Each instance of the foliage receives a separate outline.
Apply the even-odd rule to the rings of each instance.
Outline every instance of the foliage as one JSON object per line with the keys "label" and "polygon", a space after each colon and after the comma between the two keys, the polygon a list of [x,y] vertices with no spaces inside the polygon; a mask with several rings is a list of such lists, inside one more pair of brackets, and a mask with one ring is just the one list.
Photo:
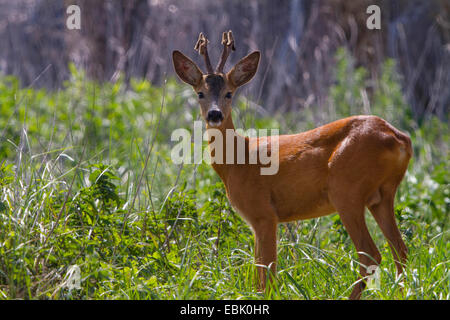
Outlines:
{"label": "foliage", "polygon": [[[72,77],[59,92],[21,88],[16,79],[9,77],[0,78],[0,126],[2,133],[0,144],[0,299],[236,299],[296,299],[347,298],[358,270],[357,255],[337,215],[279,226],[279,274],[272,291],[265,295],[254,291],[253,237],[249,228],[228,203],[223,185],[207,164],[176,166],[170,161],[171,133],[176,128],[192,129],[192,123],[200,114],[191,90],[171,79],[162,87],[155,87],[145,80],[132,80],[128,88],[121,80],[103,85],[87,80],[83,72],[71,67]],[[396,214],[410,253],[404,276],[396,279],[393,260],[387,245],[373,219],[368,215],[369,227],[382,253],[381,286],[366,291],[363,296],[368,299],[449,299],[449,249],[448,218],[450,205],[449,182],[449,125],[431,117],[417,124],[407,111],[395,71],[395,62],[387,59],[376,83],[367,78],[368,73],[362,68],[354,68],[350,57],[344,49],[337,54],[336,82],[330,90],[330,115],[316,114],[312,108],[301,114],[263,116],[244,99],[238,100],[234,116],[243,128],[280,128],[280,133],[294,132],[312,127],[317,119],[328,121],[356,113],[376,113],[412,135],[415,156],[396,198]],[[73,265],[81,270],[80,289],[67,286]]]}

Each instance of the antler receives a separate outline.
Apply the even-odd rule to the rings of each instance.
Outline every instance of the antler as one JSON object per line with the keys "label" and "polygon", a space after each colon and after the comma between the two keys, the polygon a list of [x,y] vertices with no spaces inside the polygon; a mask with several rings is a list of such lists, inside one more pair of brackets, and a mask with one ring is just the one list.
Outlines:
{"label": "antler", "polygon": [[204,57],[207,70],[208,74],[214,74],[214,73],[209,57],[207,49],[207,43],[209,42],[207,38],[205,37],[203,33],[200,33],[196,44],[194,48],[194,50],[198,51],[198,53]]}
{"label": "antler", "polygon": [[223,73],[223,69],[225,65],[227,59],[231,51],[235,51],[234,40],[231,29],[230,31],[226,32],[223,33],[222,38],[222,43],[224,46],[220,61],[216,69],[217,74],[218,73]]}

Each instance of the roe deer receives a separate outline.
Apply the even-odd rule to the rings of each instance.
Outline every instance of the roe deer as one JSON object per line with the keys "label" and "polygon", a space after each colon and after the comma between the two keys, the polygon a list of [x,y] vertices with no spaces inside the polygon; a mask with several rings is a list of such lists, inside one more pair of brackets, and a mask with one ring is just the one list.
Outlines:
{"label": "roe deer", "polygon": [[[277,255],[277,223],[321,217],[337,212],[358,253],[360,264],[360,275],[350,295],[350,299],[359,299],[365,286],[365,277],[370,273],[368,269],[381,263],[381,256],[368,231],[364,217],[365,207],[370,210],[390,245],[398,273],[402,273],[402,267],[407,257],[407,250],[395,221],[394,210],[394,198],[398,187],[407,169],[412,150],[410,138],[379,117],[373,116],[353,116],[333,122],[303,133],[275,136],[278,140],[278,173],[271,175],[262,175],[259,169],[264,166],[259,160],[256,164],[212,163],[213,167],[224,183],[229,201],[253,230],[255,237],[255,261],[257,265],[258,288],[263,291],[266,287],[266,272],[269,268],[275,274]],[[201,33],[195,48],[205,59],[207,74],[202,73],[195,63],[179,51],[173,51],[173,62],[176,73],[185,82],[191,85],[197,94],[202,116],[206,122],[207,129],[215,128],[223,133],[223,155],[228,149],[227,144],[240,142],[244,144],[246,156],[258,149],[262,138],[249,138],[237,134],[231,139],[225,134],[226,130],[234,130],[231,114],[231,102],[237,88],[252,80],[259,66],[260,54],[257,50],[243,58],[226,74],[223,70],[227,57],[234,48],[234,41],[231,31],[223,33],[223,52],[216,70],[212,69],[207,50],[208,39]],[[269,153],[274,143],[266,137],[264,143]]]}

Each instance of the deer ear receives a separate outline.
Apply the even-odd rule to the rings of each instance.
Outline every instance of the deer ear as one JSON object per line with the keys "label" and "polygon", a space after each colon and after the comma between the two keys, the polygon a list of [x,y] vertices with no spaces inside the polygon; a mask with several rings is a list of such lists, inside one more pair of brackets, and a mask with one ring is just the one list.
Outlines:
{"label": "deer ear", "polygon": [[180,79],[189,84],[195,87],[199,84],[201,80],[203,75],[202,73],[194,62],[179,51],[173,51],[172,58],[173,56],[173,62],[175,70]]}
{"label": "deer ear", "polygon": [[238,87],[243,85],[251,80],[256,73],[259,64],[260,56],[260,51],[256,51],[243,58],[228,72],[227,76],[229,80],[234,86]]}

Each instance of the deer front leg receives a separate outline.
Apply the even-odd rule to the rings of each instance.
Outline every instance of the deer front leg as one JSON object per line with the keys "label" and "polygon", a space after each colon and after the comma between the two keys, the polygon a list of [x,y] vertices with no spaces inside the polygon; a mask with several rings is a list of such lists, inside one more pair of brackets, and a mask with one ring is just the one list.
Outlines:
{"label": "deer front leg", "polygon": [[[277,251],[277,222],[273,219],[263,219],[252,224],[255,236],[255,263],[257,266],[257,287],[259,292],[266,290],[266,280],[272,281],[276,271]],[[269,267],[270,273],[268,276],[267,271]]]}

